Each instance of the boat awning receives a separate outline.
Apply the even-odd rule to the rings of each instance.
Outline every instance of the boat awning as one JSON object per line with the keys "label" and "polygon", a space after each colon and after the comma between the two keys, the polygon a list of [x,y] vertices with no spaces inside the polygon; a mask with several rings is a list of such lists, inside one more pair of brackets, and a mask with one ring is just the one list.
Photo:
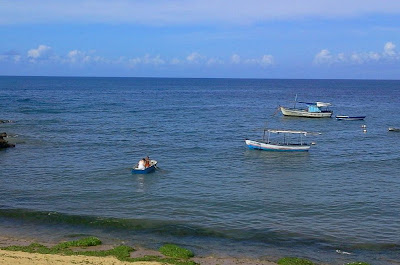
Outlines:
{"label": "boat awning", "polygon": [[319,107],[326,107],[331,106],[331,103],[319,102],[298,102],[301,103],[308,105],[311,105]]}
{"label": "boat awning", "polygon": [[317,107],[326,107],[331,106],[331,103],[317,102],[316,103]]}
{"label": "boat awning", "polygon": [[308,135],[306,134],[315,135],[320,135],[321,133],[310,132],[304,131],[288,130],[283,130],[267,129],[269,130],[265,130],[271,133],[280,133],[295,134],[299,134]]}

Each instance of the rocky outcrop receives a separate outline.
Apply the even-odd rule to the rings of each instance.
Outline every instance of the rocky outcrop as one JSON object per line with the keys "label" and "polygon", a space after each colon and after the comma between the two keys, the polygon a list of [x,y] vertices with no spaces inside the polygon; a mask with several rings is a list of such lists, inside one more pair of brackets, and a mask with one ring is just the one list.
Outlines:
{"label": "rocky outcrop", "polygon": [[3,133],[0,133],[0,149],[12,147],[16,147],[15,146],[14,144],[10,144],[3,138],[8,136],[7,135],[4,131]]}

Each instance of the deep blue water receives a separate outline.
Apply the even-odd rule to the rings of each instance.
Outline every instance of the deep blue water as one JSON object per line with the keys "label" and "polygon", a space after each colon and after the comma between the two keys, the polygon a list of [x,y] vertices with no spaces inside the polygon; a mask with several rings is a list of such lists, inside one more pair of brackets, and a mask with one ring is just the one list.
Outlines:
{"label": "deep blue water", "polygon": [[[14,120],[15,123],[0,124],[0,130],[10,134],[9,141],[16,143],[16,148],[0,151],[0,233],[58,240],[76,234],[94,234],[104,238],[155,247],[165,242],[173,242],[189,248],[202,256],[214,253],[241,256],[301,256],[320,262],[339,264],[352,261],[365,261],[374,264],[391,264],[400,261],[400,133],[388,132],[388,127],[400,127],[400,81],[346,80],[272,80],[224,79],[100,78],[23,77],[0,77],[0,119]],[[308,153],[271,153],[246,149],[244,138],[260,139],[264,125],[270,128],[305,130],[323,133],[306,139],[316,143]],[[296,93],[299,100],[331,102],[334,115],[367,115],[364,121],[338,121],[330,119],[287,118],[276,112],[278,105],[292,106]],[[146,155],[159,161],[159,170],[150,176],[132,175],[129,168]],[[348,255],[337,254],[336,249],[352,253]],[[367,125],[365,133],[360,125]]]}

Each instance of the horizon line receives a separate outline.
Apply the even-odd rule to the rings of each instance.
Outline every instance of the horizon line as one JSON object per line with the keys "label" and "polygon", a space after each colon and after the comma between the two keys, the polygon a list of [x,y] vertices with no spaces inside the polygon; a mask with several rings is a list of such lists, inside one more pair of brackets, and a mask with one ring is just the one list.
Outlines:
{"label": "horizon line", "polygon": [[148,79],[230,79],[245,80],[249,80],[253,79],[254,80],[346,80],[351,81],[349,80],[360,81],[400,81],[400,79],[380,79],[372,78],[370,79],[366,78],[360,79],[362,78],[288,78],[277,78],[269,77],[271,78],[251,77],[172,77],[164,76],[166,77],[160,76],[86,76],[64,75],[66,76],[58,75],[1,75],[0,73],[0,78],[5,77],[34,77],[65,78],[125,78]]}

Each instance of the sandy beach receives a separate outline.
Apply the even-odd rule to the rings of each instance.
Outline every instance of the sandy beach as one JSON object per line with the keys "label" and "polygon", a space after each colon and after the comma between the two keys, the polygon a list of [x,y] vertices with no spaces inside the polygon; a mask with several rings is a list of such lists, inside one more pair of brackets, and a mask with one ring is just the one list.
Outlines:
{"label": "sandy beach", "polygon": [[8,251],[0,250],[0,264],[28,265],[64,265],[75,264],[79,265],[83,264],[88,265],[92,264],[101,265],[129,265],[133,264],[138,265],[160,265],[163,263],[155,262],[126,262],[120,261],[113,257],[99,257],[77,256],[69,256],[55,255],[45,254],[29,253],[17,251]]}
{"label": "sandy beach", "polygon": [[[0,250],[0,264],[33,265],[56,265],[79,264],[114,265],[126,265],[130,264],[141,265],[156,265],[167,264],[153,261],[147,261],[127,262],[121,261],[112,256],[106,257],[78,256],[69,256],[54,254],[46,254],[30,253],[19,251]],[[189,260],[191,260],[201,265],[276,265],[276,263],[268,260],[258,259],[243,257],[229,257],[209,256],[205,257],[195,256]],[[0,248],[11,246],[27,246],[33,243],[42,243],[36,241],[33,239],[18,238],[7,236],[0,236]],[[156,250],[146,249],[139,246],[133,246],[135,251],[131,252],[130,257],[134,258],[150,256],[166,257]],[[84,250],[91,250],[95,251],[100,250],[106,250],[111,249],[116,246],[110,245],[100,245],[98,246],[88,247]],[[50,247],[56,244],[43,243],[42,244]]]}
{"label": "sandy beach", "polygon": [[[91,264],[100,265],[160,265],[165,264],[158,262],[124,262],[112,257],[99,257],[77,256],[69,256],[46,254],[29,253],[17,251],[10,251],[0,250],[0,264],[27,265],[70,265],[68,264],[85,265]],[[194,258],[192,260],[201,265],[242,265],[276,265],[276,263],[266,261],[251,259],[239,258],[228,258],[206,257]]]}

